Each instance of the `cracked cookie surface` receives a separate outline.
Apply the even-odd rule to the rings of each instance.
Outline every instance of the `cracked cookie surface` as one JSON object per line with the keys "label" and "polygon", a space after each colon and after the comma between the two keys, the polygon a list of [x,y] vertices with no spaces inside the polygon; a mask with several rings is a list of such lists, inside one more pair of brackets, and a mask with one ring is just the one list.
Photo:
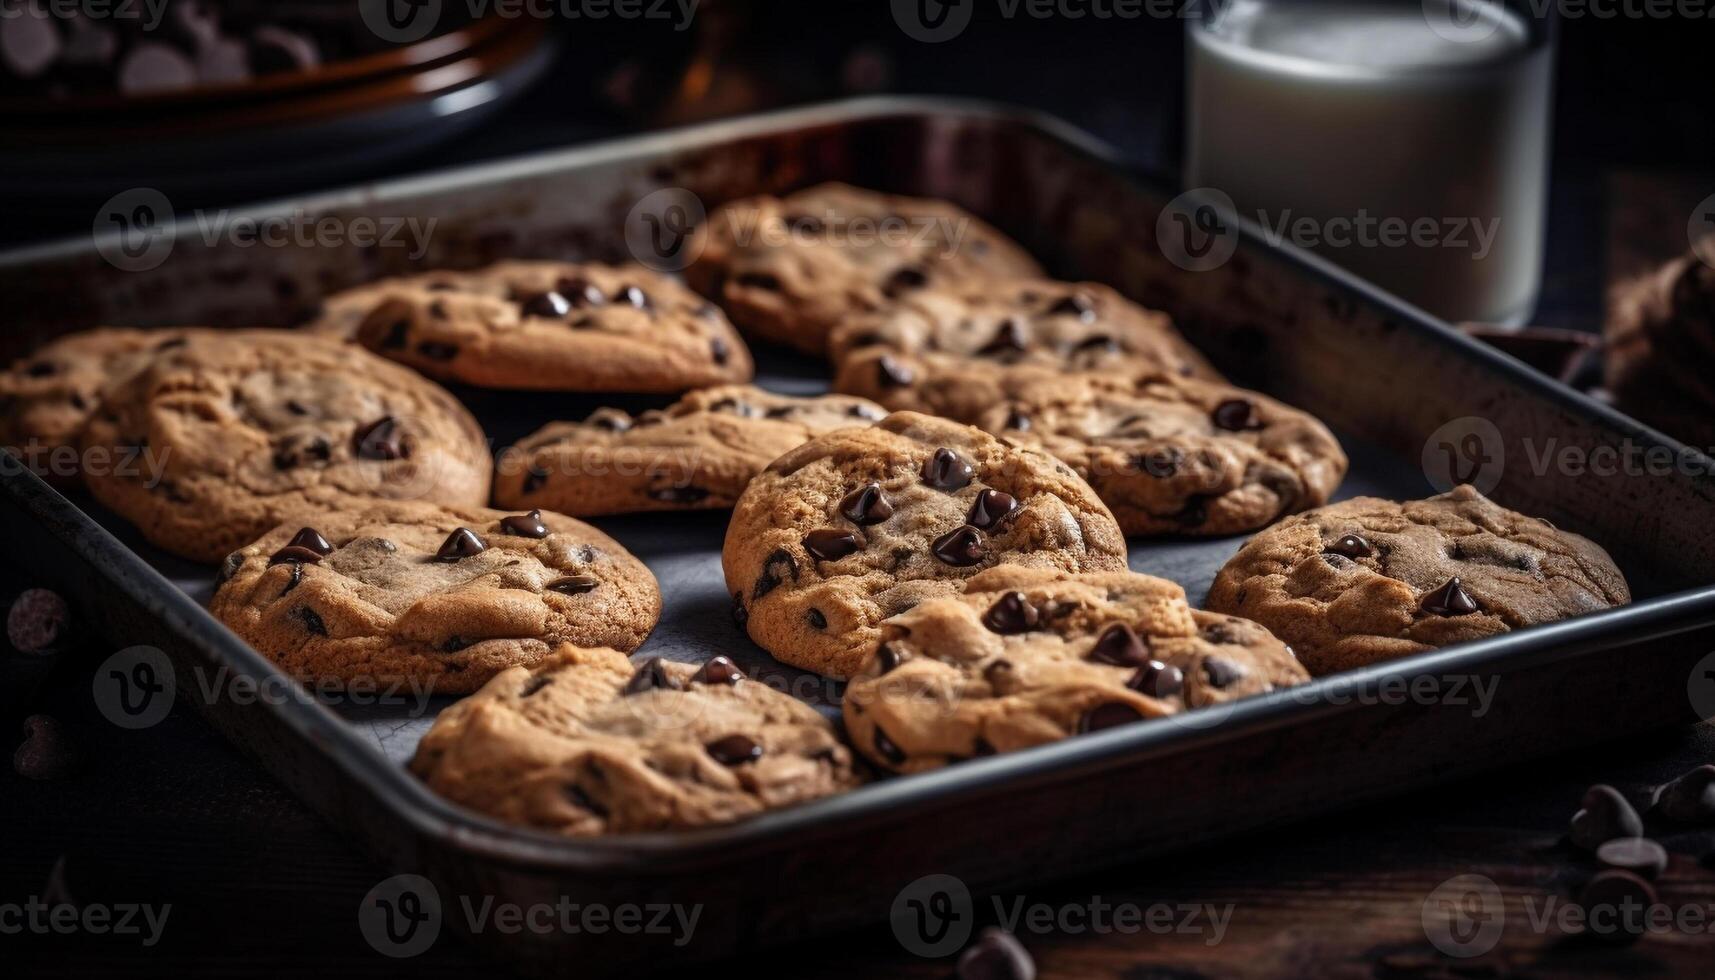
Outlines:
{"label": "cracked cookie surface", "polygon": [[499,675],[478,693],[443,711],[421,742],[410,768],[432,789],[451,800],[504,821],[573,836],[681,829],[727,823],[854,788],[860,782],[831,723],[806,704],[742,675],[723,657],[701,666],[653,660],[636,665],[614,650],[564,647],[533,671],[515,667]]}
{"label": "cracked cookie surface", "polygon": [[930,598],[960,592],[964,580],[989,566],[1009,564],[1074,571],[1125,570],[1125,542],[1111,514],[1085,482],[1062,463],[1037,450],[1011,447],[972,427],[908,412],[894,414],[872,427],[839,430],[818,437],[777,459],[751,482],[736,506],[721,555],[727,588],[750,637],[779,660],[832,677],[850,677],[873,647],[882,621]]}
{"label": "cracked cookie surface", "polygon": [[666,409],[632,415],[613,409],[600,409],[582,422],[552,422],[502,454],[495,477],[495,498],[502,506],[543,507],[576,517],[661,510],[731,508],[749,481],[771,461],[823,432],[879,420],[887,414],[872,402],[849,396],[799,397],[775,394],[746,384],[697,390]]}
{"label": "cracked cookie surface", "polygon": [[492,465],[485,438],[474,419],[447,391],[407,369],[346,343],[285,330],[225,330],[190,333],[181,344],[156,352],[142,370],[110,390],[82,436],[88,488],[99,501],[135,525],[150,542],[182,557],[212,563],[298,512],[349,508],[374,499],[419,499],[451,504],[487,504]]}
{"label": "cracked cookie surface", "polygon": [[328,298],[322,316],[307,329],[355,339],[369,349],[435,378],[492,388],[605,392],[674,393],[704,386],[746,381],[755,373],[750,353],[722,311],[672,278],[642,266],[509,260],[472,272],[441,271],[369,284]]}
{"label": "cracked cookie surface", "polygon": [[652,573],[617,542],[582,522],[557,514],[391,503],[354,511],[317,514],[281,526],[227,558],[210,608],[214,615],[293,676],[318,682],[407,683],[415,690],[467,694],[501,670],[539,663],[563,642],[636,649],[656,623],[662,602]]}
{"label": "cracked cookie surface", "polygon": [[1260,394],[1224,384],[1170,376],[1076,378],[1039,370],[1017,373],[1002,385],[1003,398],[977,419],[978,426],[1010,441],[1044,449],[1068,464],[1092,485],[1128,535],[1190,534],[1221,535],[1255,530],[1287,514],[1325,504],[1346,473],[1348,460],[1334,436],[1316,418]]}
{"label": "cracked cookie surface", "polygon": [[1290,644],[1313,674],[1321,675],[1629,603],[1629,586],[1605,550],[1592,541],[1492,503],[1468,485],[1437,497],[1403,503],[1360,497],[1294,516],[1254,536],[1217,575],[1208,597],[1208,608],[1256,620]]}
{"label": "cracked cookie surface", "polygon": [[821,185],[783,197],[763,196],[734,201],[712,212],[689,249],[697,258],[686,271],[687,280],[700,292],[717,300],[746,333],[812,354],[826,354],[829,335],[847,317],[880,309],[923,288],[977,278],[1042,275],[1040,267],[1019,245],[969,213],[947,202],[888,195],[836,183]]}
{"label": "cracked cookie surface", "polygon": [[1082,733],[1224,703],[1310,680],[1287,646],[1258,624],[1239,618],[1192,610],[1177,583],[1132,572],[1078,574],[1001,565],[968,580],[960,594],[930,600],[882,624],[880,642],[845,690],[844,719],[853,746],[878,765],[896,772],[924,771],[973,757],[1017,750]]}

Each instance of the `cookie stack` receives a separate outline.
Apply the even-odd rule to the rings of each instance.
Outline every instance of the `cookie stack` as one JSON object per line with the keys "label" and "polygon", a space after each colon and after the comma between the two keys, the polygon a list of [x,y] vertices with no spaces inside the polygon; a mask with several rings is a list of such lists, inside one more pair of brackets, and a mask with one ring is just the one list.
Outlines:
{"label": "cookie stack", "polygon": [[[328,299],[322,316],[301,331],[103,330],[63,338],[0,375],[0,435],[63,487],[78,483],[169,554],[220,566],[211,612],[293,676],[323,685],[392,682],[467,698],[441,712],[411,766],[446,797],[504,820],[577,836],[718,824],[847,790],[875,774],[915,772],[1267,693],[1325,673],[1628,602],[1626,582],[1599,546],[1461,490],[1427,502],[1329,501],[1348,465],[1336,439],[1310,414],[1227,383],[1167,319],[1098,284],[1051,281],[1019,245],[952,205],[832,185],[728,205],[698,231],[687,285],[643,267],[523,260],[378,282]],[[663,600],[650,569],[582,517],[676,510],[731,510],[720,564],[736,622],[780,662],[846,681],[842,727],[716,655],[699,666],[628,658],[656,626]],[[436,380],[489,388],[679,396],[663,408],[552,420],[493,459],[477,421]],[[1261,530],[1221,572],[1203,611],[1173,582],[1128,570],[1127,535],[1224,535]],[[741,333],[830,359],[836,394],[798,397],[759,389]]]}

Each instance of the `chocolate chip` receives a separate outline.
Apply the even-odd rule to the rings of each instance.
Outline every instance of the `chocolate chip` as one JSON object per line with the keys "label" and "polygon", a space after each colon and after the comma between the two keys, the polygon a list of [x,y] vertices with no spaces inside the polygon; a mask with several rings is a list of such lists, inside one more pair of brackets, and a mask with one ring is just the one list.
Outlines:
{"label": "chocolate chip", "polygon": [[921,477],[925,484],[933,488],[946,491],[955,491],[969,484],[973,478],[974,472],[971,466],[953,450],[944,447],[937,449],[931,457],[926,461],[921,470]]}
{"label": "chocolate chip", "polygon": [[403,428],[395,418],[386,416],[357,430],[353,438],[354,453],[361,458],[379,460],[395,460],[409,457],[410,449],[404,438]]}
{"label": "chocolate chip", "polygon": [[882,523],[892,516],[895,510],[878,483],[869,483],[853,491],[842,499],[839,506],[840,512],[845,518],[861,526],[867,526]]}
{"label": "chocolate chip", "polygon": [[688,485],[659,488],[648,491],[648,495],[651,499],[661,502],[682,505],[689,505],[701,502],[710,495],[710,491],[704,488]]}
{"label": "chocolate chip", "polygon": [[614,433],[623,433],[633,427],[633,422],[630,416],[623,412],[615,409],[603,408],[594,412],[585,420],[585,424]]}
{"label": "chocolate chip", "polygon": [[572,311],[572,305],[567,297],[556,291],[551,290],[530,297],[522,303],[522,312],[526,315],[540,318],[557,319],[566,317]]}
{"label": "chocolate chip", "polygon": [[746,676],[727,656],[716,656],[705,662],[691,678],[692,683],[734,686]]}
{"label": "chocolate chip", "polygon": [[1464,588],[1458,577],[1453,577],[1441,587],[1425,595],[1420,602],[1421,609],[1427,613],[1444,616],[1458,616],[1474,613],[1480,610],[1479,604]]}
{"label": "chocolate chip", "polygon": [[895,767],[902,765],[907,759],[904,752],[885,732],[878,724],[875,730],[873,738],[873,745],[876,752],[889,764]]}
{"label": "chocolate chip", "polygon": [[743,629],[748,621],[748,612],[744,605],[742,592],[734,592],[731,613],[732,618],[736,625]]}
{"label": "chocolate chip", "polygon": [[600,818],[606,818],[609,814],[608,809],[595,800],[577,785],[572,784],[565,787],[564,791],[568,800],[576,806],[589,812]]}
{"label": "chocolate chip", "polygon": [[770,274],[750,272],[741,274],[733,278],[733,282],[740,286],[771,291],[780,291],[782,282],[775,276]]}
{"label": "chocolate chip", "polygon": [[64,726],[54,717],[39,714],[28,716],[23,723],[24,741],[20,744],[13,757],[14,770],[19,776],[34,780],[51,780],[65,777],[76,769],[79,759],[76,743]]}
{"label": "chocolate chip", "polygon": [[54,375],[58,370],[58,366],[51,362],[41,361],[28,366],[25,373],[32,378],[44,378]]}
{"label": "chocolate chip", "polygon": [[1099,636],[1087,656],[1093,661],[1121,667],[1141,667],[1150,662],[1147,646],[1129,625],[1122,623],[1109,625]]}
{"label": "chocolate chip", "polygon": [[1646,932],[1655,906],[1660,902],[1657,893],[1650,883],[1637,875],[1624,870],[1606,870],[1595,875],[1579,894],[1579,904],[1585,912],[1584,932],[1604,942],[1623,944],[1634,942]]}
{"label": "chocolate chip", "polygon": [[24,654],[50,654],[63,646],[71,631],[70,610],[65,600],[55,592],[40,587],[23,591],[9,608],[7,616],[7,636],[13,648]]}
{"label": "chocolate chip", "polygon": [[1160,448],[1139,457],[1138,468],[1150,476],[1159,479],[1167,479],[1176,475],[1183,460],[1183,454],[1178,448]]}
{"label": "chocolate chip", "polygon": [[981,531],[968,525],[961,526],[937,538],[932,544],[932,554],[943,563],[957,567],[968,567],[980,563],[988,554],[987,543]]}
{"label": "chocolate chip", "polygon": [[915,378],[915,371],[898,361],[892,355],[882,355],[876,362],[878,384],[884,388],[904,387],[912,383]]}
{"label": "chocolate chip", "polygon": [[434,560],[445,563],[452,563],[479,554],[487,549],[486,543],[470,529],[461,526],[452,531],[437,552]]}
{"label": "chocolate chip", "polygon": [[1080,353],[1099,352],[1115,353],[1121,350],[1120,344],[1111,336],[1104,334],[1097,334],[1083,340],[1074,346],[1073,351]]}
{"label": "chocolate chip", "polygon": [[1207,682],[1214,688],[1223,689],[1232,685],[1246,676],[1246,670],[1240,665],[1224,658],[1211,656],[1203,660],[1202,667]]}
{"label": "chocolate chip", "polygon": [[1030,603],[1026,595],[1018,590],[1007,593],[989,607],[981,617],[982,623],[991,631],[1004,635],[1025,633],[1037,628],[1041,617],[1038,609]]}
{"label": "chocolate chip", "polygon": [[289,545],[282,548],[271,556],[268,563],[269,567],[285,563],[304,564],[319,564],[323,554],[309,548],[295,545]]}
{"label": "chocolate chip", "polygon": [[975,942],[965,950],[957,962],[955,974],[958,980],[1034,980],[1036,973],[1035,963],[1020,942],[1010,933],[995,927],[987,927],[979,935]]}
{"label": "chocolate chip", "polygon": [[1211,420],[1216,427],[1228,431],[1240,431],[1262,428],[1261,423],[1256,414],[1256,405],[1248,399],[1236,398],[1222,401],[1211,411]]}
{"label": "chocolate chip", "polygon": [[823,613],[819,609],[811,608],[807,615],[807,619],[812,628],[819,630],[827,629],[827,621]]}
{"label": "chocolate chip", "polygon": [[1153,697],[1165,699],[1179,694],[1183,688],[1183,673],[1178,667],[1150,659],[1127,682],[1128,688]]}
{"label": "chocolate chip", "polygon": [[583,307],[601,306],[606,304],[606,298],[598,287],[582,277],[563,277],[556,286],[557,292],[564,298],[570,306]]}
{"label": "chocolate chip", "polygon": [[626,285],[619,288],[613,296],[613,302],[626,304],[640,310],[648,309],[650,305],[649,297],[642,289],[633,285]]}
{"label": "chocolate chip", "polygon": [[328,631],[324,621],[315,610],[307,606],[300,606],[292,609],[289,615],[298,620],[310,634],[318,636],[328,636]]}
{"label": "chocolate chip", "polygon": [[922,288],[928,284],[929,277],[923,269],[913,266],[904,266],[895,270],[886,281],[883,292],[890,297],[896,297],[904,292]]}
{"label": "chocolate chip", "polygon": [[731,735],[705,745],[705,749],[715,760],[726,766],[732,767],[756,761],[763,756],[764,751],[761,745],[744,735]]}
{"label": "chocolate chip", "polygon": [[525,493],[532,493],[540,489],[547,481],[549,473],[530,464],[526,469],[525,477],[522,483],[521,490]]}
{"label": "chocolate chip", "polygon": [[467,648],[478,641],[468,640],[461,636],[455,634],[443,642],[438,648],[440,652],[447,653],[454,653],[459,652]]}
{"label": "chocolate chip", "polygon": [[1142,714],[1131,705],[1121,702],[1108,702],[1097,705],[1085,712],[1079,720],[1077,728],[1078,733],[1085,734],[1142,720]]}
{"label": "chocolate chip", "polygon": [[1029,415],[1015,408],[1010,410],[1003,424],[1005,429],[1025,432],[1031,429],[1032,421]]}
{"label": "chocolate chip", "polygon": [[717,365],[726,365],[729,360],[731,351],[728,343],[723,338],[715,338],[710,341],[711,356]]}
{"label": "chocolate chip", "polygon": [[1371,557],[1376,554],[1374,547],[1362,536],[1355,534],[1344,534],[1324,551],[1355,559]]}
{"label": "chocolate chip", "polygon": [[983,489],[976,497],[967,515],[967,524],[982,530],[992,530],[1013,516],[1019,507],[1015,498],[1009,494],[993,489]]}
{"label": "chocolate chip", "polygon": [[432,360],[445,361],[455,359],[459,352],[459,346],[452,344],[426,341],[418,344],[416,349],[419,355]]}
{"label": "chocolate chip", "polygon": [[272,459],[276,469],[283,470],[293,469],[307,462],[326,462],[331,458],[332,446],[325,437],[317,436],[307,438],[300,436],[289,436],[275,452]]}
{"label": "chocolate chip", "polygon": [[653,657],[641,664],[623,689],[624,695],[630,696],[654,689],[683,690],[683,686],[669,675],[665,668],[665,661],[659,657]]}
{"label": "chocolate chip", "polygon": [[1571,819],[1569,834],[1572,843],[1581,849],[1593,851],[1608,840],[1624,837],[1641,837],[1643,833],[1642,821],[1625,797],[1611,786],[1598,784],[1589,788],[1584,795],[1580,809]]}
{"label": "chocolate chip", "polygon": [[1597,860],[1606,868],[1631,872],[1643,878],[1652,880],[1658,877],[1667,867],[1669,860],[1666,850],[1655,841],[1640,837],[1612,839],[1601,844],[1596,851]]}
{"label": "chocolate chip", "polygon": [[1081,321],[1086,323],[1093,322],[1096,317],[1093,301],[1084,294],[1072,293],[1061,298],[1048,307],[1045,313],[1052,316],[1061,315],[1075,316]]}
{"label": "chocolate chip", "polygon": [[593,576],[581,574],[562,577],[549,583],[546,588],[552,591],[567,595],[578,595],[588,593],[598,587],[600,581]]}
{"label": "chocolate chip", "polygon": [[554,678],[550,675],[541,674],[528,677],[520,688],[518,697],[527,698],[536,694],[548,685]]}
{"label": "chocolate chip", "polygon": [[780,585],[782,581],[789,578],[795,583],[799,576],[799,568],[795,559],[785,548],[778,548],[765,559],[764,570],[753,587],[752,599],[760,599]]}
{"label": "chocolate chip", "polygon": [[859,551],[860,543],[855,533],[834,528],[822,528],[809,532],[802,541],[807,552],[816,559],[823,561],[834,561]]}
{"label": "chocolate chip", "polygon": [[331,554],[336,548],[322,535],[312,527],[302,527],[289,542],[287,546],[305,548],[311,550],[321,556]]}
{"label": "chocolate chip", "polygon": [[876,656],[880,674],[885,675],[895,669],[903,662],[903,658],[896,647],[887,643],[883,643],[877,649]]}
{"label": "chocolate chip", "polygon": [[1023,326],[1016,318],[1007,318],[1000,323],[995,334],[988,342],[978,349],[977,354],[992,355],[1021,352],[1027,349],[1028,340]]}
{"label": "chocolate chip", "polygon": [[1691,770],[1657,789],[1654,794],[1653,805],[1655,812],[1675,823],[1694,826],[1715,826],[1715,765],[1705,764]]}
{"label": "chocolate chip", "polygon": [[522,515],[512,515],[501,519],[499,523],[503,532],[510,535],[539,539],[547,537],[550,532],[542,520],[539,508]]}

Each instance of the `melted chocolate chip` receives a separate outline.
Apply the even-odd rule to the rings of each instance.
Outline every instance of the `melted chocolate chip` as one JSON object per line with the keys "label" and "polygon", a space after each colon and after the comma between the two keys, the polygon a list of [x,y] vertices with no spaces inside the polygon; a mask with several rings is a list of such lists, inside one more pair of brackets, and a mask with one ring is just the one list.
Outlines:
{"label": "melted chocolate chip", "polygon": [[807,552],[816,559],[823,561],[834,561],[859,551],[860,543],[855,533],[835,528],[821,528],[810,532],[802,541]]}
{"label": "melted chocolate chip", "polygon": [[763,756],[764,751],[761,745],[744,735],[731,735],[705,745],[705,749],[715,760],[726,766],[732,767],[756,761]]}
{"label": "melted chocolate chip", "polygon": [[1262,428],[1262,424],[1256,413],[1256,405],[1248,399],[1236,398],[1223,401],[1216,406],[1211,413],[1211,420],[1216,427],[1228,431],[1242,431]]}
{"label": "melted chocolate chip", "polygon": [[943,563],[957,567],[968,567],[980,563],[989,553],[987,543],[981,531],[968,525],[963,525],[934,540],[931,553]]}
{"label": "melted chocolate chip", "polygon": [[875,525],[886,521],[895,511],[878,483],[869,483],[853,491],[842,499],[839,506],[840,513],[847,519],[861,526]]}
{"label": "melted chocolate chip", "polygon": [[766,558],[764,568],[753,589],[752,599],[761,599],[788,578],[796,582],[799,576],[799,568],[795,559],[785,548],[778,548]]}
{"label": "melted chocolate chip", "polygon": [[557,291],[550,290],[527,298],[522,304],[522,312],[528,316],[551,319],[560,319],[565,317],[572,311],[572,304],[566,296]]}
{"label": "melted chocolate chip", "polygon": [[683,686],[669,675],[665,668],[665,661],[659,657],[653,657],[641,664],[623,689],[623,694],[629,696],[656,689],[675,690],[684,690]]}
{"label": "melted chocolate chip", "polygon": [[1181,692],[1183,688],[1183,672],[1177,667],[1150,659],[1127,682],[1127,687],[1147,695],[1158,698],[1169,698]]}
{"label": "melted chocolate chip", "polygon": [[915,380],[915,371],[903,364],[890,355],[882,355],[876,362],[878,384],[884,388],[905,387]]}
{"label": "melted chocolate chip", "polygon": [[307,606],[301,606],[293,608],[289,615],[298,620],[309,634],[319,636],[329,636],[324,620],[315,610]]}
{"label": "melted chocolate chip", "polygon": [[313,564],[319,563],[323,555],[309,548],[293,545],[289,545],[272,554],[268,563],[270,567],[288,562],[298,564],[306,563]]}
{"label": "melted chocolate chip", "polygon": [[691,678],[692,683],[734,686],[746,676],[729,657],[717,656],[705,662]]}
{"label": "melted chocolate chip", "polygon": [[937,449],[933,455],[926,461],[921,470],[921,477],[924,483],[933,488],[946,491],[955,491],[969,484],[975,474],[969,463],[951,449],[943,447]]}
{"label": "melted chocolate chip", "polygon": [[807,615],[807,619],[812,628],[819,630],[827,629],[827,621],[823,613],[819,609],[811,608]]}
{"label": "melted chocolate chip", "polygon": [[403,428],[395,418],[387,416],[358,429],[354,435],[353,444],[355,454],[361,458],[377,460],[395,460],[409,457],[410,449],[404,438]]}
{"label": "melted chocolate chip", "polygon": [[1479,604],[1466,590],[1458,577],[1453,577],[1441,587],[1423,596],[1420,606],[1423,611],[1431,614],[1445,616],[1458,616],[1478,612],[1481,608]]}
{"label": "melted chocolate chip", "polygon": [[967,515],[967,524],[982,530],[992,530],[1013,516],[1020,507],[1013,496],[997,490],[983,489],[976,497]]}
{"label": "melted chocolate chip", "polygon": [[1141,713],[1131,705],[1121,702],[1106,702],[1090,709],[1083,714],[1078,723],[1078,733],[1084,734],[1132,723],[1143,719]]}
{"label": "melted chocolate chip", "polygon": [[1059,299],[1047,308],[1046,314],[1051,316],[1060,315],[1068,315],[1077,317],[1082,322],[1094,322],[1096,315],[1093,303],[1085,294],[1073,293]]}
{"label": "melted chocolate chip", "polygon": [[985,611],[981,618],[983,625],[995,633],[1005,635],[1025,633],[1037,628],[1041,618],[1039,611],[1022,592],[1014,591],[1005,594]]}
{"label": "melted chocolate chip", "polygon": [[1214,688],[1223,689],[1239,681],[1246,675],[1246,671],[1242,665],[1224,658],[1212,656],[1203,660],[1202,667],[1207,682]]}
{"label": "melted chocolate chip", "polygon": [[509,535],[540,539],[548,536],[550,531],[542,520],[540,510],[533,510],[525,514],[505,517],[499,522],[502,530]]}
{"label": "melted chocolate chip", "polygon": [[994,355],[1022,352],[1027,349],[1028,340],[1023,326],[1016,318],[1007,318],[1000,323],[995,334],[988,342],[978,349],[977,354]]}
{"label": "melted chocolate chip", "polygon": [[332,553],[334,546],[323,537],[318,531],[310,527],[304,527],[299,530],[289,542],[289,546],[306,548],[315,552],[321,557]]}
{"label": "melted chocolate chip", "polygon": [[1370,557],[1376,554],[1374,547],[1362,536],[1355,534],[1347,534],[1342,536],[1324,550],[1352,559]]}
{"label": "melted chocolate chip", "polygon": [[873,740],[873,745],[876,752],[889,764],[896,767],[903,764],[906,760],[906,756],[902,749],[888,737],[883,729],[878,725],[875,730]]}
{"label": "melted chocolate chip", "polygon": [[1088,656],[1091,660],[1116,666],[1137,667],[1147,664],[1150,660],[1147,647],[1130,626],[1123,623],[1116,623],[1105,629],[1099,636]]}
{"label": "melted chocolate chip", "polygon": [[562,577],[549,583],[546,588],[552,591],[567,595],[577,595],[587,593],[598,587],[600,581],[593,576],[581,574]]}
{"label": "melted chocolate chip", "polygon": [[445,563],[452,563],[478,554],[486,550],[487,546],[471,529],[460,526],[450,533],[437,552],[434,560]]}

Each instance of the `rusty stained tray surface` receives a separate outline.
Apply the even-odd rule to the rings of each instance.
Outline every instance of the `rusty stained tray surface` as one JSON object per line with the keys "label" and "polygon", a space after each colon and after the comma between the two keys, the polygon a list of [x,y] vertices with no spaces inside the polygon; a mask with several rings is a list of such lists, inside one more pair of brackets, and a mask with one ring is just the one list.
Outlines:
{"label": "rusty stained tray surface", "polygon": [[[500,901],[673,902],[705,906],[694,937],[683,946],[641,935],[476,936],[532,973],[589,973],[642,961],[658,966],[789,941],[888,916],[901,886],[927,874],[954,874],[976,891],[1050,878],[1340,806],[1632,730],[1691,718],[1686,679],[1715,631],[1715,487],[1692,473],[1560,476],[1529,465],[1543,443],[1579,448],[1669,445],[1666,438],[1537,375],[1308,255],[1267,246],[1245,226],[1234,258],[1212,271],[1188,273],[1163,258],[1154,233],[1167,193],[1128,174],[1107,149],[1051,119],[978,104],[885,98],[790,111],[257,207],[253,213],[437,218],[420,264],[392,249],[241,249],[184,236],[158,269],[122,273],[85,239],[0,256],[0,278],[18,325],[1,340],[9,357],[45,338],[97,323],[286,325],[310,315],[325,292],[414,268],[471,266],[502,257],[626,258],[622,223],[636,201],[659,187],[689,187],[706,203],[831,180],[954,200],[1023,240],[1060,276],[1099,279],[1167,312],[1232,377],[1318,414],[1336,430],[1353,461],[1340,495],[1427,496],[1424,446],[1449,422],[1479,418],[1492,423],[1492,497],[1603,542],[1625,570],[1639,599],[1633,606],[1323,679],[1296,691],[893,780],[724,828],[576,842],[502,826],[437,800],[402,768],[443,700],[388,706],[200,702],[209,718],[315,807],[399,869],[426,874],[443,895],[495,895]],[[83,496],[66,501],[25,473],[7,472],[0,507],[21,522],[61,588],[111,598],[96,614],[115,644],[154,643],[170,653],[182,681],[195,668],[271,678],[274,668],[203,611],[213,571],[162,555]],[[661,584],[666,611],[640,654],[694,661],[724,652],[752,675],[834,712],[839,685],[775,663],[732,624],[719,565],[724,512],[595,519],[652,567]],[[666,400],[456,390],[501,447],[544,422],[613,403],[634,410]],[[1242,539],[1131,541],[1131,567],[1180,581],[1195,602]],[[1463,704],[1390,702],[1360,695],[1420,674],[1498,679],[1493,709],[1479,719]],[[760,384],[793,393],[826,388],[826,366],[776,350],[758,349]],[[1606,723],[1593,729],[1580,711],[1600,698]]]}

